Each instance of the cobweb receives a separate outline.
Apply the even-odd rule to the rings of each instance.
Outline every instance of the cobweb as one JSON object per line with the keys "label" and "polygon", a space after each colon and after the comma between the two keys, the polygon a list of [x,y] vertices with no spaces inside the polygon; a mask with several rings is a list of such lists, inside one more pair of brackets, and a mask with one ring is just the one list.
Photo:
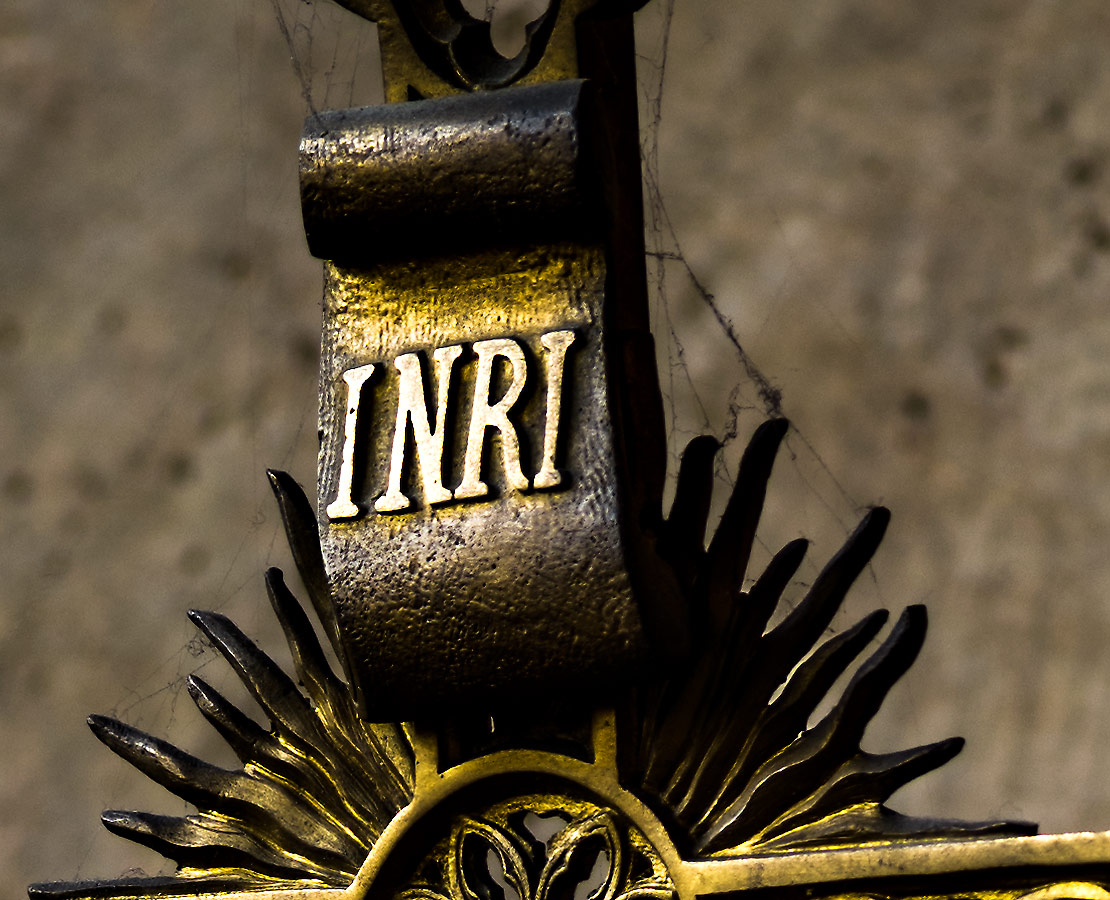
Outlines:
{"label": "cobweb", "polygon": [[[719,481],[711,527],[721,512],[746,441],[759,422],[771,416],[789,416],[790,400],[751,353],[728,305],[718,300],[684,253],[682,231],[669,214],[668,197],[683,185],[666,181],[661,162],[661,136],[667,122],[669,47],[676,0],[656,0],[637,16],[637,38],[647,255],[652,323],[669,430],[669,500],[682,449],[693,436],[709,433],[721,440],[716,476]],[[286,47],[306,115],[333,108],[381,103],[380,64],[375,27],[326,0],[265,0],[270,5],[274,27]],[[867,504],[849,494],[804,429],[795,423],[781,452],[766,521],[757,540],[763,552],[752,558],[753,573],[787,540],[804,535],[816,543],[789,600],[800,599],[808,583],[857,522]],[[196,636],[184,643],[174,658],[153,666],[145,688],[121,699],[112,714],[178,741],[185,722],[200,732],[184,689],[186,676],[195,672],[223,687],[220,657]],[[463,0],[472,14],[492,17],[494,41],[503,54],[515,53],[523,39],[523,27],[548,0]],[[241,583],[230,576],[207,607],[220,610],[242,591],[251,591],[260,612],[241,625],[278,659],[283,660],[280,638],[267,622],[268,607],[260,592],[260,572],[247,574]],[[220,765],[235,764],[219,743],[199,736],[181,742]],[[851,610],[886,605],[873,577]],[[280,565],[282,538],[271,515],[266,538]],[[159,793],[158,810],[173,811]],[[310,485],[315,473],[298,473]],[[311,423],[302,423],[302,432],[312,433]],[[243,545],[259,537],[247,534]]]}
{"label": "cobweb", "polygon": [[[641,127],[647,254],[653,327],[669,424],[670,484],[672,491],[678,460],[687,441],[698,434],[713,434],[721,440],[715,518],[720,513],[745,441],[759,421],[770,416],[789,416],[789,404],[771,372],[766,372],[748,352],[727,307],[719,302],[699,277],[683,252],[682,239],[668,213],[667,191],[681,190],[681,184],[664,185],[659,164],[659,147],[668,83],[668,49],[677,0],[655,0],[637,14],[637,46],[641,101]],[[275,25],[286,43],[307,114],[330,108],[381,102],[378,48],[373,27],[326,0],[271,0]],[[826,521],[805,523],[812,539],[830,545],[848,535],[868,503],[850,495],[799,423],[794,423],[783,452],[798,490],[809,495]],[[546,7],[548,0],[462,0],[469,13],[490,19],[494,43],[505,56],[515,54],[523,44],[525,25]],[[711,383],[693,373],[690,360],[712,355],[714,363]],[[821,557],[815,554],[808,564],[813,573]],[[784,540],[799,536],[787,531]]]}
{"label": "cobweb", "polygon": [[[1095,786],[1109,731],[1105,716],[1107,593],[1106,397],[1107,183],[1105,4],[1084,0],[1060,17],[1052,4],[755,4],[726,0],[652,0],[637,16],[651,310],[671,434],[671,471],[690,435],[719,435],[718,498],[727,494],[744,441],[765,416],[783,413],[795,423],[776,466],[752,570],[789,538],[814,541],[789,600],[797,599],[870,502],[889,503],[896,517],[876,565],[853,589],[841,628],[865,609],[927,600],[935,625],[921,658],[864,743],[876,751],[963,733],[969,749],[951,768],[926,781],[928,811],[971,818],[1040,818],[1048,829],[1105,826],[1110,815]],[[5,522],[29,574],[9,586],[8,638],[23,660],[7,684],[40,726],[33,750],[16,751],[9,786],[22,789],[10,860],[54,853],[60,864],[37,863],[39,877],[114,876],[132,861],[153,871],[163,864],[95,825],[104,806],[178,813],[183,805],[111,758],[82,728],[83,712],[110,713],[218,763],[230,764],[183,691],[190,672],[215,680],[225,668],[183,617],[189,605],[225,612],[279,658],[283,648],[260,583],[266,565],[291,566],[261,469],[275,465],[314,483],[318,267],[305,253],[296,198],[296,143],[302,119],[316,110],[381,102],[375,28],[326,0],[249,0],[97,5],[18,1],[36,24],[10,34],[14,94],[28,114],[13,147],[8,306],[0,315],[0,349],[27,366],[6,434],[18,467],[4,472]],[[527,11],[503,2],[491,10],[503,52],[511,53]],[[67,835],[24,826],[30,813],[66,823]],[[42,647],[62,647],[75,665],[55,669]],[[61,28],[67,43],[49,41],[46,26]]]}

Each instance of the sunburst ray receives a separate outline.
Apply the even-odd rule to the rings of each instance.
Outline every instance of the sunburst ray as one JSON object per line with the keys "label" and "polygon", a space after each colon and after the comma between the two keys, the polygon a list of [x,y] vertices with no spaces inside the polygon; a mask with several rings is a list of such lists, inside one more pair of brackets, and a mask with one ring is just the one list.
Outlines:
{"label": "sunburst ray", "polygon": [[[308,617],[276,568],[265,573],[267,592],[287,640],[300,686],[222,614],[192,610],[188,615],[227,661],[269,722],[268,731],[198,676],[189,676],[188,692],[199,710],[243,764],[236,770],[217,767],[116,719],[92,715],[89,726],[105,745],[159,785],[196,807],[194,815],[170,816],[110,809],[101,817],[109,831],[151,848],[178,864],[173,878],[133,879],[95,885],[36,885],[30,895],[57,898],[154,896],[186,881],[192,890],[223,891],[285,887],[344,887],[349,885],[381,832],[414,795],[414,751],[401,725],[367,723],[359,716],[352,690],[335,673]],[[327,632],[338,652],[338,635],[329,616],[323,566],[310,505],[297,484],[284,473],[269,472],[297,565]]]}
{"label": "sunburst ray", "polygon": [[809,723],[837,683],[881,630],[888,614],[878,610],[844,632],[822,641],[853,583],[870,562],[885,533],[890,513],[881,507],[872,508],[812,584],[803,600],[772,629],[767,627],[806,553],[806,541],[793,541],[780,550],[747,592],[742,590],[774,460],[789,424],[780,418],[761,425],[744,453],[730,501],[707,551],[700,545],[708,512],[715,441],[696,438],[683,456],[672,513],[662,528],[672,563],[686,584],[695,650],[687,664],[640,692],[635,720],[625,737],[637,741],[626,757],[634,762],[624,778],[644,791],[694,856],[759,852],[828,845],[859,839],[890,840],[927,836],[975,836],[1032,833],[1036,826],[1019,822],[966,823],[901,816],[883,805],[895,789],[949,761],[963,745],[955,739],[900,753],[872,755],[859,748],[863,733],[889,691],[917,657],[927,626],[924,607],[909,606],[882,645],[858,667],[835,704],[817,723]]}

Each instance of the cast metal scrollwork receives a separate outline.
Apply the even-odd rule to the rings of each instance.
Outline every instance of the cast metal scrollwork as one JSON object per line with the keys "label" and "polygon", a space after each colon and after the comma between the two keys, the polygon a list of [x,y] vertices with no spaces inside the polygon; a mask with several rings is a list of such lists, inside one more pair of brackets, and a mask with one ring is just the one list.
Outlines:
{"label": "cast metal scrollwork", "polygon": [[[882,755],[862,750],[864,730],[919,652],[927,628],[924,607],[909,606],[877,650],[858,662],[887,623],[883,610],[826,639],[832,621],[885,535],[889,512],[871,508],[795,609],[779,611],[808,547],[792,540],[756,578],[748,576],[752,547],[786,420],[764,422],[746,449],[724,516],[705,546],[718,442],[698,437],[685,449],[670,515],[663,516],[667,440],[646,308],[631,16],[647,0],[554,0],[528,25],[521,53],[508,60],[493,47],[489,26],[454,0],[337,0],[380,27],[386,100],[441,98],[519,83],[503,105],[482,94],[380,111],[313,114],[303,152],[306,227],[335,225],[363,256],[314,237],[327,273],[321,435],[353,413],[337,474],[321,462],[321,486],[335,473],[346,493],[320,489],[339,506],[319,522],[302,489],[287,474],[269,473],[298,571],[344,676],[335,673],[309,618],[276,568],[265,574],[269,596],[292,653],[295,680],[222,615],[190,612],[269,720],[268,731],[198,676],[188,680],[190,698],[242,763],[223,769],[114,719],[93,716],[90,727],[112,751],[196,809],[185,817],[112,810],[102,816],[108,830],[160,852],[178,867],[170,877],[31,886],[31,897],[73,900],[215,900],[673,900],[785,889],[790,897],[1018,900],[1110,900],[1110,834],[1030,837],[1036,826],[1021,822],[969,823],[898,815],[885,804],[896,789],[949,761],[963,747],[960,738]],[[463,482],[452,499],[477,499],[488,420],[493,357],[520,358],[520,386],[498,414],[502,457],[512,432],[507,409],[524,390],[525,335],[577,340],[579,396],[564,400],[560,368],[544,408],[545,476],[509,478],[499,518],[473,516],[462,531],[438,532],[440,510],[422,510],[418,530],[390,532],[392,517],[370,529],[352,495],[359,401],[329,395],[340,376],[391,359],[412,373],[408,406],[399,399],[393,489],[375,501],[376,512],[401,513],[407,420],[420,407],[428,457],[443,458],[431,439],[416,353],[488,349],[486,376],[475,378]],[[578,416],[579,494],[532,492],[553,485],[559,408]],[[390,233],[422,251],[406,263],[381,250]],[[475,206],[445,214],[468,171]],[[439,186],[414,205],[412,186],[431,173]],[[491,242],[480,251],[453,236],[476,229]],[[478,548],[470,568],[431,564]],[[432,476],[425,491],[437,503],[450,493]],[[465,152],[453,163],[444,134],[451,130]],[[550,658],[562,665],[525,676],[530,662]],[[451,380],[449,363],[439,404],[446,422]],[[497,595],[498,615],[474,618]],[[376,721],[380,717],[421,717],[419,724]],[[534,192],[542,169],[555,190]]]}
{"label": "cast metal scrollwork", "polygon": [[[491,37],[490,22],[473,16],[456,0],[392,0],[392,6],[408,37],[422,60],[443,79],[467,90],[503,87],[514,83],[533,69],[545,53],[558,16],[561,0],[550,0],[546,9],[525,26],[525,39],[522,49],[513,58],[506,58],[495,48]],[[352,9],[359,4],[355,1],[343,4]]]}
{"label": "cast metal scrollwork", "polygon": [[[610,17],[631,14],[646,4],[649,0],[549,0],[545,8],[526,25],[523,46],[515,56],[506,57],[493,45],[490,20],[473,16],[459,0],[335,0],[343,7],[389,30],[391,35],[397,33],[397,26],[421,63],[445,84],[456,90],[470,91],[502,88],[519,82],[534,72],[540,64],[572,65],[562,50],[552,50],[554,44],[573,43],[572,33],[578,17],[585,14]],[[423,95],[421,78],[411,71],[411,63],[407,63],[409,86],[418,96]],[[390,64],[386,62],[386,78],[390,80]],[[383,41],[383,48],[389,48],[389,41]],[[561,77],[574,77],[566,71]]]}
{"label": "cast metal scrollwork", "polygon": [[517,900],[562,900],[579,896],[586,900],[669,900],[675,892],[660,858],[644,837],[615,811],[561,797],[548,795],[518,799],[491,809],[481,816],[456,818],[450,836],[441,841],[422,868],[424,873],[399,892],[396,900],[482,900],[515,894]]}
{"label": "cast metal scrollwork", "polygon": [[[685,585],[697,648],[686,665],[638,689],[614,713],[616,751],[540,752],[538,759],[565,781],[579,779],[592,793],[630,794],[645,809],[635,826],[607,805],[518,791],[499,807],[464,808],[453,817],[449,837],[425,846],[424,864],[398,900],[489,900],[482,853],[494,853],[519,900],[554,900],[557,885],[581,881],[582,860],[606,858],[607,873],[592,895],[595,900],[660,900],[674,889],[659,841],[670,843],[685,860],[733,859],[864,844],[911,845],[925,840],[1017,836],[1036,830],[1026,822],[971,823],[904,817],[884,806],[893,790],[950,760],[963,746],[959,738],[889,755],[862,751],[862,731],[918,652],[926,627],[923,608],[913,606],[853,676],[832,709],[810,725],[815,709],[885,624],[884,610],[821,642],[848,589],[878,548],[889,514],[874,508],[813,583],[806,598],[774,627],[767,627],[806,551],[806,541],[794,541],[781,550],[747,591],[742,588],[772,465],[788,423],[776,419],[759,427],[744,455],[728,507],[707,550],[702,545],[717,442],[696,438],[684,455],[674,505],[661,533]],[[198,807],[195,815],[174,818],[134,812],[105,812],[109,830],[155,849],[179,865],[172,879],[33,886],[31,896],[79,898],[161,895],[186,883],[196,893],[348,886],[365,872],[389,832],[421,803],[435,811],[449,796],[435,796],[436,781],[471,767],[463,782],[471,788],[501,765],[510,773],[535,765],[531,750],[486,746],[441,767],[432,755],[422,790],[418,733],[411,725],[369,723],[359,715],[352,690],[331,669],[309,619],[275,568],[266,573],[267,590],[292,652],[299,686],[222,615],[194,612],[190,616],[225,657],[272,724],[267,732],[195,675],[189,682],[190,697],[244,763],[239,771],[222,770],[115,720],[93,717],[89,724],[104,743],[153,780]],[[315,519],[301,488],[287,475],[270,473],[296,563],[329,637],[332,631]],[[521,818],[527,813],[564,816],[564,824],[544,845]],[[644,822],[658,826],[652,839],[643,837]],[[449,733],[424,735],[439,747]]]}

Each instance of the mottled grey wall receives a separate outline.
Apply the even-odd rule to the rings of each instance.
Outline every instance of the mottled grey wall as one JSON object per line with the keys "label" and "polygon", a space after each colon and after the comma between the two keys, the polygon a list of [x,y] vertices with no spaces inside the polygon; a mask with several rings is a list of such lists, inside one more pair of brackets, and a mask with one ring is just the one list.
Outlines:
{"label": "mottled grey wall", "polygon": [[[1110,827],[1110,790],[1103,775],[1110,719],[1110,309],[1110,10],[1102,0],[970,0],[963,2],[677,0],[674,7],[658,131],[647,131],[659,229],[652,246],[670,253],[676,242],[799,428],[778,470],[764,537],[769,546],[802,533],[816,538],[815,559],[828,556],[862,506],[881,501],[894,510],[894,526],[852,609],[928,602],[934,630],[921,659],[867,738],[876,751],[963,733],[971,741],[962,758],[898,799],[910,811],[1035,818],[1050,830]],[[270,1],[15,0],[0,11],[0,713],[2,717],[0,867],[13,897],[28,880],[118,875],[131,864],[157,870],[158,858],[103,833],[95,818],[105,806],[181,811],[183,803],[150,788],[96,743],[82,722],[88,711],[111,712],[222,760],[179,685],[197,667],[220,684],[221,663],[193,640],[185,608],[217,608],[277,648],[259,575],[268,563],[288,564],[262,471],[271,464],[313,483],[319,278],[299,231],[295,155],[306,94]],[[760,420],[756,390],[682,266],[670,262],[656,308],[664,337],[673,324],[712,427],[723,430],[734,385],[742,437]],[[373,31],[324,3],[279,3],[313,103],[340,106],[374,101]],[[700,415],[671,340],[662,341],[665,381],[680,407],[679,428],[699,428]],[[658,85],[664,0],[642,15],[645,93]]]}

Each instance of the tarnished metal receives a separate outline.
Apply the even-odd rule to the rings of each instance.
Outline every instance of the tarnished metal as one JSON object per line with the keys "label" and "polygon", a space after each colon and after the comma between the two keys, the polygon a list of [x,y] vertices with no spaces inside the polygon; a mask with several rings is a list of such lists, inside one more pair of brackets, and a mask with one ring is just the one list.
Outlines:
{"label": "tarnished metal", "polygon": [[863,751],[860,739],[893,686],[915,660],[927,630],[924,607],[908,607],[880,645],[862,658],[887,621],[883,610],[829,637],[847,593],[880,545],[890,514],[873,508],[793,609],[779,609],[808,549],[805,540],[787,543],[760,574],[747,571],[769,479],[787,422],[767,421],[750,440],[722,521],[705,546],[717,441],[702,436],[686,447],[669,516],[662,517],[663,433],[644,295],[629,12],[639,3],[555,0],[532,25],[520,57],[497,58],[483,26],[452,0],[345,0],[381,25],[388,98],[408,106],[313,116],[302,149],[302,194],[311,249],[326,261],[318,514],[291,476],[269,473],[296,563],[321,626],[348,679],[334,672],[312,624],[276,569],[266,573],[268,594],[289,642],[296,680],[218,613],[191,613],[263,711],[268,731],[198,677],[190,677],[189,696],[242,763],[227,771],[111,718],[89,720],[98,739],[196,810],[180,817],[110,810],[105,826],[174,860],[172,877],[31,886],[31,897],[75,900],[161,898],[268,900],[689,900],[716,895],[909,900],[1110,900],[1110,833],[1037,837],[1032,823],[905,817],[886,806],[893,792],[959,753],[959,738],[884,755]]}
{"label": "tarnished metal", "polygon": [[[702,548],[707,480],[716,447],[702,439],[688,449],[667,531],[675,560],[694,584],[687,616],[699,650],[689,662],[612,706],[582,704],[467,715],[420,724],[372,724],[357,713],[353,690],[332,672],[310,622],[276,570],[267,573],[269,596],[289,642],[298,685],[222,615],[193,612],[192,618],[230,663],[271,724],[267,732],[200,678],[190,678],[190,697],[243,763],[239,771],[222,770],[113,719],[91,719],[96,736],[153,780],[195,805],[197,813],[178,817],[109,810],[103,820],[110,830],[153,848],[179,864],[174,877],[32,886],[31,897],[64,900],[219,897],[246,900],[471,900],[514,896],[519,900],[585,896],[598,900],[685,900],[752,891],[811,897],[1015,900],[1110,900],[1110,834],[1035,836],[1031,823],[953,821],[902,816],[885,805],[894,790],[951,759],[963,744],[957,739],[879,756],[859,748],[864,729],[916,655],[926,631],[923,607],[910,607],[877,650],[856,663],[887,618],[877,611],[841,634],[825,635],[848,591],[879,545],[889,515],[873,509],[789,615],[776,616],[784,590],[806,554],[804,540],[784,546],[746,594],[740,592],[772,465],[787,424],[776,420],[759,429],[745,454],[729,507],[707,550]],[[272,481],[302,577],[318,610],[329,608],[320,590],[323,566],[310,504],[289,477],[273,472]],[[847,670],[855,669],[843,690],[836,687]]]}
{"label": "tarnished metal", "polygon": [[[323,503],[322,538],[329,579],[351,669],[362,685],[369,716],[410,716],[527,692],[564,695],[635,675],[654,656],[648,635],[668,634],[676,651],[684,646],[676,587],[660,576],[646,585],[633,560],[653,552],[654,534],[638,532],[623,478],[605,309],[605,258],[599,249],[565,244],[527,250],[498,250],[468,257],[379,264],[354,271],[328,265],[322,386],[320,492]],[[356,392],[350,386],[353,371],[361,379],[370,364],[378,367]]]}
{"label": "tarnished metal", "polygon": [[597,178],[599,166],[590,143],[597,131],[586,81],[572,80],[531,87],[362,109],[325,112],[308,118],[301,146],[301,190],[305,229],[311,252],[320,258],[359,262],[386,257],[435,256],[463,249],[564,239],[583,240],[600,237],[605,213]]}
{"label": "tarnished metal", "polygon": [[325,260],[319,488],[321,539],[347,666],[371,718],[426,716],[532,698],[619,691],[651,666],[681,659],[687,644],[678,579],[658,548],[662,466],[648,461],[664,444],[652,361],[631,369],[624,356],[631,347],[650,354],[640,230],[640,193],[623,185],[638,159],[608,131],[612,119],[635,121],[635,97],[615,76],[632,69],[615,46],[609,79],[578,79],[310,116],[301,148],[302,201],[310,249]]}
{"label": "tarnished metal", "polygon": [[648,0],[550,0],[544,10],[527,26],[525,43],[517,55],[507,60],[492,45],[489,22],[472,16],[458,0],[337,0],[342,6],[378,24],[387,103],[443,96],[458,92],[547,82],[596,74],[588,69],[600,59],[588,59],[594,51],[624,51],[608,41],[607,46],[597,41],[596,32],[606,32],[613,17],[626,20]]}

